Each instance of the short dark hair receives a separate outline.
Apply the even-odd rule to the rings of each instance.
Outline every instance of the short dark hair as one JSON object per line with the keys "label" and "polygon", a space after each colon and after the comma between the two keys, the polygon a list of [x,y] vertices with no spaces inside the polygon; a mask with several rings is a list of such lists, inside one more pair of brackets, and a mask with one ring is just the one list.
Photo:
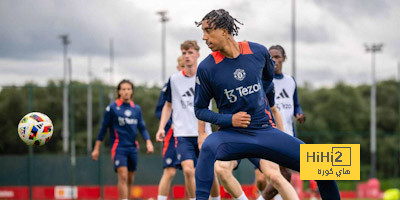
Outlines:
{"label": "short dark hair", "polygon": [[200,48],[195,40],[185,40],[187,41],[183,41],[185,42],[181,44],[181,50],[187,50],[191,48],[196,49],[194,50],[199,51]]}
{"label": "short dark hair", "polygon": [[274,45],[270,47],[269,50],[269,51],[274,49],[277,50],[281,51],[282,55],[284,58],[285,59],[286,59],[286,55],[285,51],[283,47],[279,45]]}
{"label": "short dark hair", "polygon": [[207,19],[207,23],[211,28],[216,29],[220,28],[225,29],[233,36],[237,36],[238,34],[238,30],[241,29],[237,26],[236,22],[242,25],[244,24],[240,22],[229,14],[229,12],[223,9],[219,9],[217,10],[213,10],[206,15],[200,22],[195,22],[196,26],[199,27],[205,19],[206,21]]}
{"label": "short dark hair", "polygon": [[131,98],[133,97],[134,91],[134,84],[130,81],[126,79],[122,79],[124,80],[120,81],[117,87],[117,94],[119,99],[120,97],[119,90],[121,89],[121,85],[125,83],[127,83],[131,85],[132,90],[132,94]]}

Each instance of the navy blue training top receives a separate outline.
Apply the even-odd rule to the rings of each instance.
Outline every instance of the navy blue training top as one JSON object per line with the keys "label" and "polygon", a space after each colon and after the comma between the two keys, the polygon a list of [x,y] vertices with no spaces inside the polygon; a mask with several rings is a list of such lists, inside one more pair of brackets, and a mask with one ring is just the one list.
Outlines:
{"label": "navy blue training top", "polygon": [[[251,117],[251,122],[247,129],[256,129],[268,127],[272,125],[272,119],[266,112],[268,105],[266,96],[273,87],[274,63],[267,49],[262,45],[250,42],[239,42],[240,50],[240,55],[235,58],[226,58],[219,52],[213,52],[200,63],[197,72],[195,94],[195,114],[198,119],[218,125],[222,128],[232,128],[232,115],[241,111],[247,112]],[[220,113],[215,113],[207,108],[211,98],[214,98]],[[269,98],[271,106],[274,106],[273,97]],[[244,129],[235,127],[234,129]]]}
{"label": "navy blue training top", "polygon": [[122,99],[118,99],[107,107],[104,116],[103,122],[97,138],[97,140],[103,141],[105,135],[108,128],[110,129],[110,141],[113,150],[119,147],[131,147],[136,148],[136,140],[137,130],[139,130],[144,140],[150,139],[149,134],[145,126],[145,123],[142,116],[142,112],[140,106],[136,105],[131,101],[128,103],[123,102]]}

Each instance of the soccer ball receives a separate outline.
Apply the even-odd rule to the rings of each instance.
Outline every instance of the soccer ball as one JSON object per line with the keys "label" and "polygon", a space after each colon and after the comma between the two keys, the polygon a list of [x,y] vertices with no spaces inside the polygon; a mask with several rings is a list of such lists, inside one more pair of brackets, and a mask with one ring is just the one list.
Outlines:
{"label": "soccer ball", "polygon": [[38,112],[33,112],[24,116],[20,121],[18,127],[18,132],[19,136],[26,144],[30,145],[34,145],[41,146],[48,142],[52,136],[54,127],[52,122],[48,116],[42,113]]}

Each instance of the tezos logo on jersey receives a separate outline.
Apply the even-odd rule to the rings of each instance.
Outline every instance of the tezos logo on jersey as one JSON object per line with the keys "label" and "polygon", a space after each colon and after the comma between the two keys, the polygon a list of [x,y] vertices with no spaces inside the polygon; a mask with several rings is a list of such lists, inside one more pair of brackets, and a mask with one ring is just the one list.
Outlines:
{"label": "tezos logo on jersey", "polygon": [[126,116],[126,118],[120,117],[118,117],[118,121],[120,126],[124,126],[125,124],[129,124],[129,125],[133,124],[137,124],[138,122],[138,120],[136,119],[127,118]]}
{"label": "tezos logo on jersey", "polygon": [[234,77],[236,80],[241,81],[245,78],[246,74],[244,70],[242,69],[236,69],[234,73]]}
{"label": "tezos logo on jersey", "polygon": [[229,90],[225,89],[224,92],[224,93],[231,104],[237,101],[237,95],[234,94],[236,89],[237,93],[238,92],[240,97],[246,96],[256,92],[260,91],[261,87],[262,86],[258,83],[256,83],[256,84],[244,87],[242,86],[240,86],[234,89]]}

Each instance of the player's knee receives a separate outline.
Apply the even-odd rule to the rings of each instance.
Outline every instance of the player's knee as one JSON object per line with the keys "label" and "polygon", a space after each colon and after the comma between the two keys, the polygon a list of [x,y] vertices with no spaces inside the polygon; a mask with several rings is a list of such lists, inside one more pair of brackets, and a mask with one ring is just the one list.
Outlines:
{"label": "player's knee", "polygon": [[169,167],[164,170],[164,174],[169,178],[170,178],[174,177],[176,173],[176,169],[171,167]]}
{"label": "player's knee", "polygon": [[128,177],[128,181],[127,184],[130,185],[132,184],[134,180],[134,176],[130,177]]}
{"label": "player's knee", "polygon": [[186,177],[190,177],[195,175],[195,169],[192,167],[185,167],[184,169],[183,167],[183,172]]}
{"label": "player's knee", "polygon": [[214,170],[215,168],[215,172],[218,177],[221,177],[223,175],[224,171],[224,170],[220,165],[216,164]]}
{"label": "player's knee", "polygon": [[217,150],[215,149],[220,146],[220,140],[218,136],[218,134],[210,134],[203,143],[201,149],[201,150],[204,155],[204,152],[209,153],[213,153]]}
{"label": "player's knee", "polygon": [[279,171],[275,171],[269,175],[269,178],[268,178],[271,183],[276,186],[277,185],[282,185],[284,180],[284,177],[281,175]]}
{"label": "player's knee", "polygon": [[212,145],[210,144],[212,143],[207,140],[205,140],[201,147],[201,151],[204,152],[206,152],[211,151]]}
{"label": "player's knee", "polygon": [[227,167],[223,165],[221,165],[217,163],[215,165],[215,172],[218,177],[218,178],[223,179],[228,176],[232,173],[230,169]]}
{"label": "player's knee", "polygon": [[118,178],[118,182],[123,183],[127,183],[128,181],[128,175],[126,174],[119,174]]}

